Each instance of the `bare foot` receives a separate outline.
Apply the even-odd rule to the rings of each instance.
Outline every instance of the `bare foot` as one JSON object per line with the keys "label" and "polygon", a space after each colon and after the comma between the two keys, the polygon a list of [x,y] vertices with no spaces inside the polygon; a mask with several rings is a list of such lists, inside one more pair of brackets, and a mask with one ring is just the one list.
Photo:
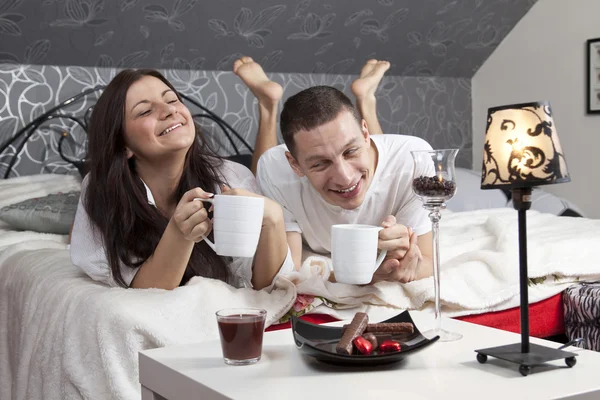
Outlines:
{"label": "bare foot", "polygon": [[354,81],[351,85],[351,89],[353,93],[358,100],[375,96],[375,92],[384,74],[390,67],[390,63],[387,61],[380,61],[373,59],[366,62],[361,71],[359,78]]}
{"label": "bare foot", "polygon": [[276,105],[282,97],[283,91],[281,85],[269,79],[260,65],[254,61],[251,57],[244,56],[234,62],[233,71],[236,75],[238,75],[262,105],[271,106]]}

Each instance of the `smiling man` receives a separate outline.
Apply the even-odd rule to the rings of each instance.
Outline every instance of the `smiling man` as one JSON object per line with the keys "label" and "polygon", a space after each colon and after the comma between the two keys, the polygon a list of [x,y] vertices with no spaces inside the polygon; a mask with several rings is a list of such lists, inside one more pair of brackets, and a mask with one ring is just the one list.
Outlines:
{"label": "smiling man", "polygon": [[[414,165],[410,152],[414,150],[430,150],[431,146],[420,138],[401,135],[370,135],[368,126],[348,97],[334,87],[316,86],[305,90],[291,97],[286,101],[280,117],[280,125],[285,145],[276,146],[265,152],[259,160],[257,176],[259,184],[265,195],[278,202],[284,210],[288,240],[296,268],[300,266],[303,243],[316,253],[330,254],[331,226],[335,224],[352,223],[384,226],[379,235],[379,248],[389,250],[386,259],[375,273],[373,281],[385,280],[406,282],[430,276],[432,272],[432,242],[429,217],[411,188]],[[415,166],[420,169],[431,169],[429,164]]]}

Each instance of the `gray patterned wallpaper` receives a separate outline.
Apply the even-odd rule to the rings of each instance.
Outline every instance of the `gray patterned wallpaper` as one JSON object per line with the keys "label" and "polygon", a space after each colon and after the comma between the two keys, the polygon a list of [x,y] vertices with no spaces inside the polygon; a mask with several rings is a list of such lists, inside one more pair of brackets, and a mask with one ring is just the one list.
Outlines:
{"label": "gray patterned wallpaper", "polygon": [[232,62],[242,54],[249,55],[262,62],[267,71],[280,72],[347,74],[356,72],[369,57],[386,59],[393,63],[389,75],[411,76],[472,77],[476,70],[537,0],[526,0],[226,0],[0,0],[0,63],[118,67],[142,66],[167,69],[230,70]]}
{"label": "gray patterned wallpaper", "polygon": [[[431,143],[434,148],[460,147],[457,165],[470,167],[472,154],[471,117],[471,97],[470,78],[420,77],[385,77],[376,94],[378,101],[377,109],[383,130],[389,133],[399,133],[419,136]],[[97,68],[73,66],[40,66],[0,64],[0,146],[13,136],[25,124],[62,101],[86,89],[105,84],[116,74],[117,68]],[[257,130],[258,112],[253,95],[233,73],[221,71],[163,70],[166,76],[179,91],[194,98],[226,120],[253,146]],[[31,140],[21,153],[13,175],[25,175],[46,172],[68,173],[75,171],[71,165],[61,160],[57,152],[57,144],[61,132],[66,131],[70,134],[66,153],[82,158],[85,150],[85,133],[70,120],[51,120]],[[351,97],[350,84],[356,76],[348,75],[322,74],[273,73],[269,76],[284,86],[284,99],[307,87],[322,84],[335,86]],[[221,154],[232,154],[232,148],[219,129],[207,123],[204,128],[216,142],[221,144]],[[71,104],[68,109],[82,116],[97,97],[92,96],[84,101]],[[5,173],[9,155],[15,154],[15,146],[11,147],[0,159],[0,177]],[[34,51],[29,48],[24,52],[30,54]],[[191,107],[192,112],[199,111]]]}

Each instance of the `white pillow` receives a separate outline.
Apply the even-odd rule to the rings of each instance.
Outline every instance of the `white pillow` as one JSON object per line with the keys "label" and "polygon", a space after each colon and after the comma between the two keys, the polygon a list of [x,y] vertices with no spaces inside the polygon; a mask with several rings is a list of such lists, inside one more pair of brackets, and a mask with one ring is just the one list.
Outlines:
{"label": "white pillow", "polygon": [[480,187],[481,183],[481,171],[477,171],[461,168],[456,168],[456,178],[457,190],[455,196],[447,202],[447,208],[451,211],[456,212],[495,208],[503,208],[507,206],[507,196],[499,189],[482,190]]}
{"label": "white pillow", "polygon": [[61,192],[78,191],[81,187],[81,178],[77,175],[49,174],[41,174],[39,175],[34,175],[10,178],[5,180],[0,179],[0,207],[11,205],[29,199],[39,197],[43,197],[53,193]]}
{"label": "white pillow", "polygon": [[[480,188],[481,182],[481,172],[462,168],[456,168],[456,175],[457,191],[454,197],[447,202],[447,209],[453,212],[469,211],[473,210],[497,208],[502,208],[506,207],[513,208],[512,200],[500,189],[495,189],[483,190]],[[531,209],[544,213],[548,213],[559,216],[563,215],[568,216],[585,216],[579,207],[568,201],[543,190],[540,188],[534,188],[532,192],[532,204]]]}
{"label": "white pillow", "polygon": [[[578,216],[585,217],[584,213],[574,204],[562,198],[538,188],[534,188],[532,192],[532,202],[531,209],[543,213],[547,213],[559,216]],[[512,200],[507,202],[507,207],[513,207]]]}

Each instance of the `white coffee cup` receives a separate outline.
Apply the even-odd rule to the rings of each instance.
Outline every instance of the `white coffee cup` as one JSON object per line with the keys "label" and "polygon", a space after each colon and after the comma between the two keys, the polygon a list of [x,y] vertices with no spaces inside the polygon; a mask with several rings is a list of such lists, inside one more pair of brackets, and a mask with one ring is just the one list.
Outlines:
{"label": "white coffee cup", "polygon": [[212,198],[208,199],[203,199],[197,198],[196,200],[212,203],[214,207],[213,222],[214,243],[205,237],[203,238],[206,242],[218,255],[236,257],[253,257],[257,247],[261,231],[264,208],[264,199],[260,197],[225,195],[216,195]]}
{"label": "white coffee cup", "polygon": [[368,225],[354,224],[338,224],[331,227],[331,255],[335,277],[336,281],[349,284],[367,284],[371,282],[374,273],[381,264],[387,253],[386,249],[381,251],[377,257],[379,231],[383,229],[382,227]]}

